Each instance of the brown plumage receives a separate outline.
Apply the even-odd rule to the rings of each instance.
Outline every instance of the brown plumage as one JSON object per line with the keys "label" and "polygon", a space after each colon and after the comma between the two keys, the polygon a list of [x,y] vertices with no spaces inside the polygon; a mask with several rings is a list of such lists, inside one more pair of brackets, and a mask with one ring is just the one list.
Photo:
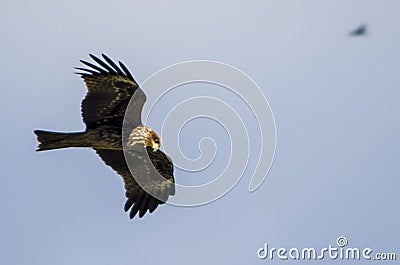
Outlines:
{"label": "brown plumage", "polygon": [[[146,97],[125,65],[120,62],[118,67],[110,58],[103,54],[104,61],[93,55],[89,55],[98,65],[85,61],[80,61],[89,68],[76,68],[86,84],[88,91],[81,107],[83,120],[86,125],[86,130],[82,132],[68,133],[52,132],[39,130],[35,130],[39,144],[37,151],[48,150],[71,147],[92,147],[105,163],[122,176],[125,186],[127,199],[124,210],[129,211],[132,219],[138,212],[141,219],[147,211],[152,212],[161,204],[165,203],[170,195],[174,195],[175,191],[172,160],[160,150],[161,140],[157,133],[149,127],[142,125],[141,118],[141,113]],[[129,105],[128,116],[123,117]],[[134,94],[134,102],[128,104]],[[122,143],[124,133],[126,143]],[[126,146],[125,153],[122,146]],[[129,168],[126,159],[129,161]]]}

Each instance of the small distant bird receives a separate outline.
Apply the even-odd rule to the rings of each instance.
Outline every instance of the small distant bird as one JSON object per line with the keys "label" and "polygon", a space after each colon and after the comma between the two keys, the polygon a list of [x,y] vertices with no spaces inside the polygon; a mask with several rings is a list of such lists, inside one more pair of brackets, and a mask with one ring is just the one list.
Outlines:
{"label": "small distant bird", "polygon": [[[147,211],[151,213],[161,204],[165,203],[170,195],[175,195],[175,189],[173,171],[173,165],[171,159],[159,149],[161,144],[160,138],[154,130],[142,124],[141,117],[142,108],[146,100],[146,96],[124,64],[119,61],[119,66],[108,57],[102,53],[104,61],[95,56],[90,54],[90,56],[98,65],[82,60],[80,61],[89,68],[76,68],[86,84],[88,91],[81,106],[83,120],[86,125],[86,130],[82,132],[66,133],[35,130],[39,144],[37,151],[40,151],[71,147],[86,147],[93,148],[103,161],[120,175],[122,176],[125,186],[127,200],[124,207],[125,212],[129,210],[131,219],[139,212],[139,218],[144,216]],[[133,102],[129,104],[129,110],[128,115],[125,119],[124,130],[128,125],[129,131],[123,132],[124,117],[129,101],[135,95]],[[134,178],[131,173],[126,162],[125,158],[133,162],[128,165],[134,164]],[[123,133],[127,136],[126,151],[124,156],[122,138]],[[149,163],[153,164],[155,168],[162,177],[156,178]],[[141,186],[137,183],[139,177]]]}
{"label": "small distant bird", "polygon": [[358,28],[350,32],[350,36],[361,36],[366,35],[367,31],[367,26],[365,25],[360,25]]}

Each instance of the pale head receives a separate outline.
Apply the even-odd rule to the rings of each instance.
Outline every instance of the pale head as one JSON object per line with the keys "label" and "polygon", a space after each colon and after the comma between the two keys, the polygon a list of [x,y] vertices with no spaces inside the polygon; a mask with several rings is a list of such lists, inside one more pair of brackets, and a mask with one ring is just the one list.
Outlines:
{"label": "pale head", "polygon": [[161,141],[159,136],[158,135],[154,130],[149,127],[143,125],[136,127],[130,134],[129,138],[128,143],[127,142],[128,147],[134,147],[139,146],[148,147],[152,148],[154,152],[158,150],[159,149],[161,145]]}

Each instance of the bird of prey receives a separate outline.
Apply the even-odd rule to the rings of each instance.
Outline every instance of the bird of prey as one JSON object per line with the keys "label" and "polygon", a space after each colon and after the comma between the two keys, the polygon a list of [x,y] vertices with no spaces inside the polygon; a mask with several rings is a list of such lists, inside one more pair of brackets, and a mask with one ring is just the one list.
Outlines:
{"label": "bird of prey", "polygon": [[365,25],[360,25],[359,27],[352,31],[350,33],[351,36],[361,36],[366,35],[367,31],[367,26]]}
{"label": "bird of prey", "polygon": [[[93,148],[103,161],[123,178],[127,198],[124,208],[126,212],[130,210],[131,219],[139,212],[139,218],[144,216],[147,211],[151,213],[161,204],[165,203],[170,195],[175,195],[175,189],[173,171],[173,165],[171,159],[159,149],[161,144],[160,138],[154,130],[142,124],[141,113],[146,97],[127,68],[121,61],[118,65],[107,56],[102,53],[103,60],[91,54],[89,55],[96,64],[80,60],[87,68],[77,67],[78,73],[83,79],[88,91],[81,104],[82,117],[86,127],[85,131],[81,132],[66,133],[35,130],[39,145],[37,151],[74,147],[84,147]],[[134,165],[132,174],[126,161],[131,161],[129,165]],[[162,176],[162,178],[153,177],[155,169],[158,176]],[[122,134],[127,141],[123,143]],[[128,114],[124,121],[124,113]],[[129,103],[133,96],[133,102]]]}

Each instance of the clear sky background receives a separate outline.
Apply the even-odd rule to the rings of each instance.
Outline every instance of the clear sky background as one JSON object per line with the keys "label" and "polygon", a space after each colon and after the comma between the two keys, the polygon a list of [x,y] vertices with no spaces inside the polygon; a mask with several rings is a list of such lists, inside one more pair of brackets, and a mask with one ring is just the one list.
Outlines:
{"label": "clear sky background", "polygon": [[[400,256],[399,202],[400,114],[400,4],[397,0],[355,1],[344,0],[326,1],[307,0],[297,1],[200,1],[196,3],[185,1],[142,3],[138,1],[15,1],[0,2],[1,59],[0,64],[1,87],[0,92],[1,134],[0,173],[0,264],[56,265],[105,264],[253,264],[273,263],[257,259],[257,249],[267,243],[272,247],[310,247],[321,248],[334,245],[338,235],[346,236],[351,247],[369,247],[378,252],[396,252]],[[277,146],[275,160],[267,179],[254,194],[247,191],[251,175],[249,171],[228,195],[208,205],[191,208],[164,206],[142,219],[130,220],[122,208],[125,201],[122,183],[119,177],[90,150],[74,149],[35,153],[36,141],[32,131],[39,128],[63,131],[84,130],[80,115],[80,102],[86,92],[83,82],[73,73],[79,59],[88,59],[87,53],[102,53],[125,63],[140,83],[163,67],[183,61],[197,59],[221,61],[237,67],[255,80],[268,98],[276,120],[277,132]],[[222,140],[217,163],[206,175],[212,178],[223,167],[226,142],[223,130],[211,121],[200,121],[185,129],[181,145],[188,156],[196,156],[197,146],[190,133],[215,126]],[[367,37],[349,38],[348,32],[365,22],[369,30]],[[297,264],[335,264],[339,261],[326,260],[322,261],[292,261]],[[184,182],[185,172],[176,170],[176,178]],[[191,85],[186,87],[195,95],[201,88]],[[257,129],[251,121],[247,128],[251,131]],[[204,88],[203,94],[214,89]]]}

